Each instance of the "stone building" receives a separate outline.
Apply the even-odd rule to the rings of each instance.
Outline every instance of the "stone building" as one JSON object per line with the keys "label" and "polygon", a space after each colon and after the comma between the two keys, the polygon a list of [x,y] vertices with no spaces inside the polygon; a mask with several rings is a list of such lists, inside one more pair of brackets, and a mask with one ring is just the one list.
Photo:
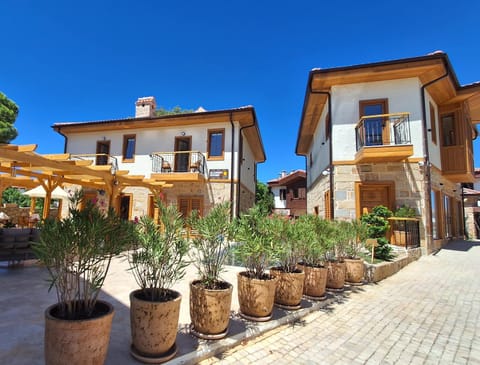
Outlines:
{"label": "stone building", "polygon": [[407,205],[415,209],[420,219],[421,244],[425,252],[431,252],[450,239],[463,236],[461,183],[474,182],[472,139],[477,135],[474,123],[480,123],[480,83],[460,86],[446,53],[438,51],[425,56],[344,67],[311,70],[309,76],[295,153],[305,156],[307,161],[307,213],[319,212],[330,218],[341,219],[355,219],[379,204],[394,210],[398,206]]}
{"label": "stone building", "polygon": [[[55,123],[52,128],[65,137],[65,153],[71,154],[72,158],[92,160],[96,166],[109,165],[113,174],[118,170],[128,170],[130,175],[138,174],[164,183],[161,199],[177,206],[184,215],[189,215],[192,210],[199,210],[203,215],[216,203],[227,201],[231,203],[233,216],[255,204],[255,193],[257,164],[265,161],[265,153],[254,108],[250,106],[224,110],[206,111],[201,108],[194,112],[159,116],[155,115],[156,103],[154,96],[137,99],[135,118],[82,122]],[[132,219],[145,215],[155,216],[155,197],[148,188],[131,186],[122,190],[119,199],[120,214],[126,219]],[[100,202],[108,200],[104,197],[105,192],[90,189],[87,196]]]}

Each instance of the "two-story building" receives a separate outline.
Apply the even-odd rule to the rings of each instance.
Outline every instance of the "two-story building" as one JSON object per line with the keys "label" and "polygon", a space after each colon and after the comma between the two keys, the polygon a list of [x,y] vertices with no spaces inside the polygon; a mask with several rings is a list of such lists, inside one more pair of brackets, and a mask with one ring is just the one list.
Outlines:
{"label": "two-story building", "polygon": [[319,211],[329,218],[342,219],[354,219],[378,204],[394,210],[396,206],[407,205],[416,209],[421,221],[422,246],[429,253],[449,239],[463,236],[462,208],[460,182],[473,182],[474,176],[472,140],[477,135],[473,123],[480,123],[480,83],[460,86],[446,53],[435,52],[425,56],[344,67],[312,70],[309,75],[295,152],[306,157],[307,173],[307,212]]}
{"label": "two-story building", "polygon": [[[265,154],[255,111],[252,106],[223,110],[209,111],[199,108],[196,112],[159,116],[155,115],[156,103],[154,96],[137,99],[135,118],[82,122],[55,123],[52,128],[65,137],[65,153],[69,153],[75,159],[93,160],[95,165],[110,165],[113,173],[117,171],[128,171],[130,175],[139,175],[156,182],[161,181],[164,185],[161,198],[169,204],[175,204],[183,214],[187,215],[193,210],[199,210],[201,214],[208,212],[211,206],[218,202],[230,201],[232,208],[232,214],[236,215],[254,204],[255,194],[257,164],[265,161]],[[118,206],[124,219],[131,219],[145,215],[154,216],[155,197],[148,188],[131,186],[120,191]],[[104,192],[88,191],[93,197]]]}
{"label": "two-story building", "polygon": [[298,217],[301,215],[306,214],[306,174],[304,170],[296,170],[288,173],[283,170],[278,178],[268,181],[267,184],[274,198],[274,206],[273,213],[293,217]]}

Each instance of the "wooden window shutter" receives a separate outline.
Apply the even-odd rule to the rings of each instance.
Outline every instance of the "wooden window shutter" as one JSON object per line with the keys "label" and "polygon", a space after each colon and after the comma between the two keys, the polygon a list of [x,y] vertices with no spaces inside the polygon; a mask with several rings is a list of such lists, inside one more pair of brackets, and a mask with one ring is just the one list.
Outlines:
{"label": "wooden window shutter", "polygon": [[330,203],[330,190],[326,190],[324,194],[324,203],[325,219],[331,220],[330,219],[332,218],[331,214]]}

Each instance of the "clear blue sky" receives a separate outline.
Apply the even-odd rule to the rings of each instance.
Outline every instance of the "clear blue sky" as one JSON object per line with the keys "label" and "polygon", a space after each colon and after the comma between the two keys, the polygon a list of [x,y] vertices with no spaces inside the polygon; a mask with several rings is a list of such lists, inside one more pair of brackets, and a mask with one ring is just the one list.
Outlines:
{"label": "clear blue sky", "polygon": [[[436,50],[443,50],[448,54],[461,85],[480,80],[480,0],[458,1],[278,1],[247,0],[237,1],[86,0],[81,1],[39,0],[0,0],[0,90],[19,105],[20,112],[16,125],[20,135],[12,143],[21,144],[38,143],[38,153],[63,153],[63,138],[49,128],[54,122],[111,119],[133,116],[136,98],[154,95],[158,105],[169,109],[176,106],[193,110],[202,105],[207,111],[253,105],[256,109],[268,161],[258,166],[258,179],[265,182],[277,176],[280,171],[304,168],[304,158],[295,155],[295,147],[308,73],[312,68],[342,66],[424,55]],[[480,143],[475,141],[476,166],[480,166]]]}

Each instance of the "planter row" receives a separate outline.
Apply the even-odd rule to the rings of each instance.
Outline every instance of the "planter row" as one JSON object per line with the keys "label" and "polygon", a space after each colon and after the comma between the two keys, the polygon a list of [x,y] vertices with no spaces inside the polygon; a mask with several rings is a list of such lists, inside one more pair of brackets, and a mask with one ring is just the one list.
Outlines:
{"label": "planter row", "polygon": [[[264,279],[249,278],[245,271],[237,274],[238,294],[241,317],[254,321],[268,321],[272,316],[274,305],[289,310],[301,309],[302,296],[312,299],[322,300],[326,298],[326,289],[341,290],[346,280],[352,283],[361,283],[363,279],[363,260],[347,260],[341,263],[329,263],[328,268],[299,265],[297,272],[287,273],[277,268],[271,268],[269,277]],[[103,364],[106,358],[112,320],[114,311],[111,305],[102,301],[97,301],[99,315],[96,319],[76,320],[61,320],[55,317],[56,306],[52,306],[46,310],[45,345],[45,354],[46,364]],[[131,353],[134,358],[145,363],[161,363],[171,359],[177,354],[176,339],[180,311],[181,293],[170,290],[170,300],[165,302],[154,302],[144,299],[142,290],[136,290],[130,294],[131,333],[132,337]],[[191,333],[203,339],[219,339],[227,336],[233,287],[226,282],[225,288],[217,290],[204,289],[198,282],[191,282],[190,287],[190,301]]]}

